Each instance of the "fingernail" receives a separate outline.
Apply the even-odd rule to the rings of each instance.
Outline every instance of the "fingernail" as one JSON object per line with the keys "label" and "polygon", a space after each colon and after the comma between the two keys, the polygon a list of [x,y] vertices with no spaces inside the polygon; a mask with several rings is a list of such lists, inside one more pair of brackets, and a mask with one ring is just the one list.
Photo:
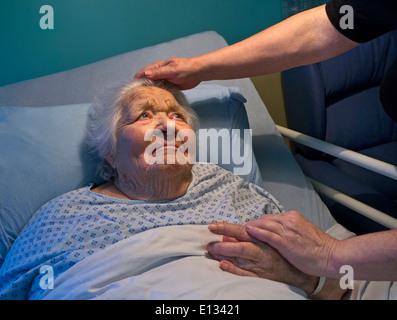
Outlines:
{"label": "fingernail", "polygon": [[145,76],[150,76],[148,77],[152,76],[153,72],[149,70],[147,71],[145,71]]}
{"label": "fingernail", "polygon": [[207,251],[211,251],[213,248],[213,244],[210,243],[206,245],[205,248]]}
{"label": "fingernail", "polygon": [[223,260],[219,262],[219,268],[223,270],[224,271],[228,271],[229,267],[229,265],[227,261]]}
{"label": "fingernail", "polygon": [[211,231],[213,231],[217,229],[217,225],[214,223],[212,223],[208,225],[208,229]]}
{"label": "fingernail", "polygon": [[246,225],[246,229],[247,233],[250,233],[254,231],[255,229],[256,228],[248,225]]}

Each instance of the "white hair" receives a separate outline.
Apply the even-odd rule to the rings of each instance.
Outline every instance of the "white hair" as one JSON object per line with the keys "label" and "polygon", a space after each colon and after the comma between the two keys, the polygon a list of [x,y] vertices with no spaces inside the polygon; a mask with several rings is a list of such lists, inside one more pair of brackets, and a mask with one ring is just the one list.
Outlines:
{"label": "white hair", "polygon": [[114,155],[116,150],[117,137],[117,133],[120,126],[123,115],[126,109],[130,104],[131,100],[136,89],[143,87],[157,87],[165,90],[171,93],[179,104],[184,108],[187,118],[187,124],[196,132],[199,127],[199,121],[197,115],[188,102],[181,90],[171,83],[164,81],[156,81],[145,79],[141,79],[132,81],[120,89],[115,96],[111,94],[106,94],[92,105],[88,126],[88,144],[93,151],[97,153],[101,161],[98,168],[98,175],[105,180],[109,180],[117,174],[114,169],[106,160]]}

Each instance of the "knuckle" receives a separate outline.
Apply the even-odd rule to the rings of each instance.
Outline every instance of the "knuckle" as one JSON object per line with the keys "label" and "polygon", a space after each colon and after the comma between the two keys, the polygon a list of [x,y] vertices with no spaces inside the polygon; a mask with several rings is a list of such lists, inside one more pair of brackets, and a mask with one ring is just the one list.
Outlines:
{"label": "knuckle", "polygon": [[238,255],[243,258],[252,258],[252,252],[253,252],[252,248],[253,244],[249,242],[240,242],[238,248]]}
{"label": "knuckle", "polygon": [[246,251],[245,247],[243,243],[239,243],[239,245],[237,247],[237,255],[240,257],[244,256],[244,255]]}
{"label": "knuckle", "polygon": [[287,222],[291,224],[293,224],[297,222],[297,221],[301,219],[302,215],[300,212],[296,211],[290,211],[288,217],[288,219],[286,219]]}

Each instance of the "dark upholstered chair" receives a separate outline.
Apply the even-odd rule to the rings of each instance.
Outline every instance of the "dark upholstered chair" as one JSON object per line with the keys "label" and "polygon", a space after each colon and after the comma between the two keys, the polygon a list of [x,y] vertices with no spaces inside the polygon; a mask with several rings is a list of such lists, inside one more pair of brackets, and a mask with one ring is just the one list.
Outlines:
{"label": "dark upholstered chair", "polygon": [[[282,73],[282,85],[289,128],[311,136],[392,164],[397,166],[397,124],[385,112],[379,100],[379,88],[383,75],[397,56],[397,31],[393,31],[374,40],[363,44],[348,52],[332,59],[323,62],[288,70]],[[314,179],[392,216],[397,217],[397,181],[380,175],[357,166],[300,145],[296,145],[296,158],[306,175]],[[337,221],[349,229],[359,234],[381,230],[386,228],[354,212],[327,198],[321,197]]]}

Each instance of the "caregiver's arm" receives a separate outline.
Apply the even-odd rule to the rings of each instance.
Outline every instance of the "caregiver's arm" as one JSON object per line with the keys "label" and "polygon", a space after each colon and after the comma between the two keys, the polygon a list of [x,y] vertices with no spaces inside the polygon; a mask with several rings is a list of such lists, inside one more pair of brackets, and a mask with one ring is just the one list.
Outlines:
{"label": "caregiver's arm", "polygon": [[188,59],[173,58],[157,62],[140,70],[135,77],[139,78],[146,77],[150,79],[164,79],[177,84],[184,88],[190,88],[205,80],[241,78],[262,75],[281,71],[298,66],[318,62],[338,55],[355,47],[358,43],[351,41],[336,30],[329,20],[324,5],[297,14],[257,34],[238,43],[204,55]]}
{"label": "caregiver's arm", "polygon": [[393,281],[397,280],[397,230],[392,230],[363,235],[343,240],[336,240],[325,233],[315,225],[306,219],[298,212],[293,211],[275,215],[266,215],[255,221],[249,222],[246,227],[248,234],[274,247],[293,265],[307,274],[337,278],[341,278],[340,268],[344,265],[350,265],[354,272],[354,280],[366,280]]}

